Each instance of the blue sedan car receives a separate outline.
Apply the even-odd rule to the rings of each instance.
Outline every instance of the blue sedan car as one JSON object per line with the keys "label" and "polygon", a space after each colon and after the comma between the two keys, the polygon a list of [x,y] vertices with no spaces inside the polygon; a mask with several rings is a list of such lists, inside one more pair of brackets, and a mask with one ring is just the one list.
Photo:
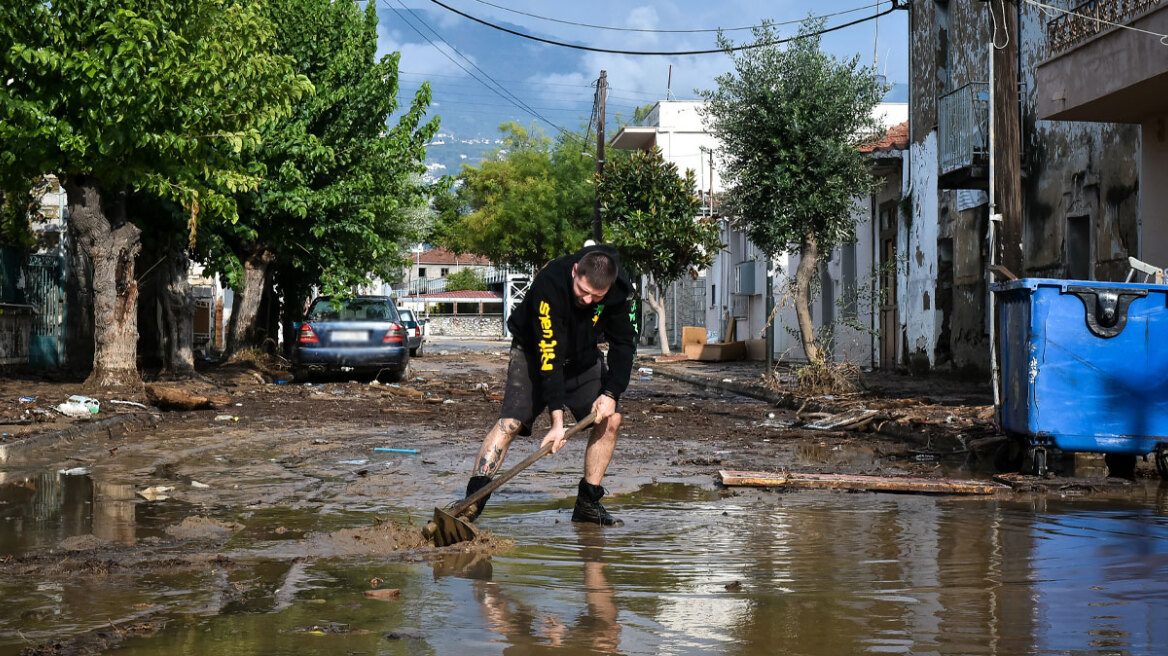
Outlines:
{"label": "blue sedan car", "polygon": [[299,331],[292,359],[293,372],[296,379],[303,380],[318,375],[346,373],[368,374],[391,382],[400,380],[409,362],[408,334],[392,300],[384,296],[357,296],[346,300],[323,297],[314,300]]}

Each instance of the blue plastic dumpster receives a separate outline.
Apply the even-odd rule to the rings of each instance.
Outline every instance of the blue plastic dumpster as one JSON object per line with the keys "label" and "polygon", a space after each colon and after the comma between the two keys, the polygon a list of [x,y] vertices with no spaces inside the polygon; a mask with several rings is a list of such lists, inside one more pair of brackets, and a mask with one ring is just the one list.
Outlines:
{"label": "blue plastic dumpster", "polygon": [[1042,447],[1052,446],[1067,451],[1083,451],[1116,454],[1145,454],[1156,451],[1158,467],[1168,444],[1168,285],[1044,279],[1034,278],[994,284],[1001,373],[1001,423],[1005,434]]}

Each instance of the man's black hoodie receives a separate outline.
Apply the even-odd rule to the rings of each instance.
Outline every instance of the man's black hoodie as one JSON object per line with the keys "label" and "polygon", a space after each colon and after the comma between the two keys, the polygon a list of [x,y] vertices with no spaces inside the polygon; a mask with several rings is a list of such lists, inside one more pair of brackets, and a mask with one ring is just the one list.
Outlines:
{"label": "man's black hoodie", "polygon": [[[528,353],[540,375],[543,399],[552,410],[563,408],[565,396],[564,376],[584,372],[602,356],[597,345],[603,335],[608,337],[607,374],[602,382],[602,392],[618,399],[628,385],[635,353],[638,333],[636,302],[629,279],[621,267],[618,252],[611,245],[588,246],[575,253],[555,259],[537,274],[528,293],[508,320],[508,327],[513,336],[513,343]],[[611,257],[619,274],[600,303],[577,308],[573,291],[572,268],[584,255],[596,249]]]}

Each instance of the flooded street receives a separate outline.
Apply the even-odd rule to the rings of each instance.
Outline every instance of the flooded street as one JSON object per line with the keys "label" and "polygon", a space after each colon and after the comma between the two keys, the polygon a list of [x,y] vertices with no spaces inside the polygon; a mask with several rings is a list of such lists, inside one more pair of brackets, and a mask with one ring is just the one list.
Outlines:
{"label": "flooded street", "polygon": [[[729,654],[1022,654],[1043,653],[1156,654],[1168,642],[1168,499],[1155,488],[1143,500],[1027,499],[1012,501],[977,501],[877,494],[726,492],[704,484],[659,482],[614,498],[610,507],[628,522],[620,529],[603,530],[570,524],[570,496],[510,495],[489,507],[479,525],[515,540],[515,547],[501,554],[416,552],[402,557],[282,558],[280,545],[307,530],[359,520],[307,512],[264,516],[262,524],[288,527],[282,536],[244,527],[215,556],[177,561],[170,573],[123,564],[108,572],[90,571],[67,577],[8,577],[0,586],[5,603],[0,650],[10,654],[57,631],[120,617],[122,627],[138,613],[166,617],[165,626],[150,639],[126,640],[117,654],[225,653],[314,654],[524,653]],[[118,536],[131,532],[147,549],[168,523],[166,503],[120,527],[116,514],[99,517],[99,503],[37,521],[37,499],[16,505],[6,486],[2,551],[12,553],[36,547],[36,540],[67,533]],[[396,601],[365,598],[373,577],[402,592]],[[83,477],[63,477],[62,503],[87,495]],[[34,514],[15,521],[14,507]]]}
{"label": "flooded street", "polygon": [[[1160,654],[1168,642],[1168,487],[1145,475],[1120,492],[1067,488],[990,498],[719,487],[714,480],[719,469],[969,476],[957,460],[906,458],[876,433],[806,433],[792,427],[793,414],[761,402],[715,394],[660,380],[638,381],[624,400],[629,428],[606,478],[606,506],[627,525],[605,530],[569,522],[583,454],[582,440],[540,461],[498,491],[478,522],[483,539],[437,550],[419,535],[433,508],[459,498],[470,459],[499,406],[476,386],[490,368],[426,358],[447,385],[476,391],[436,404],[364,385],[266,386],[237,393],[228,409],[174,415],[158,428],[30,451],[0,467],[0,654],[495,654],[881,654]],[[375,450],[407,447],[417,454]],[[516,445],[526,455],[535,443]]]}

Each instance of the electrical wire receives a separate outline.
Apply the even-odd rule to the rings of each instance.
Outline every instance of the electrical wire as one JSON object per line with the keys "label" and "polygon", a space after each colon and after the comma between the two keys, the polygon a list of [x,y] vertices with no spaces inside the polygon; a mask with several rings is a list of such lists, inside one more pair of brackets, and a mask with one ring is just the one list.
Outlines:
{"label": "electrical wire", "polygon": [[[492,3],[485,0],[474,0],[475,2],[511,13],[551,22],[573,26],[604,30],[645,33],[683,34],[724,32],[752,30],[762,25],[725,28],[681,29],[662,29],[630,28],[589,24],[553,18],[522,11]],[[883,1],[864,6],[816,16],[818,18],[828,18],[878,7]],[[782,22],[771,23],[776,26],[782,26],[802,23],[802,19]]]}
{"label": "electrical wire", "polygon": [[1109,21],[1108,20],[1084,14],[1054,6],[1041,3],[1034,0],[1023,0],[1026,2],[1041,9],[1047,14],[1051,11],[1055,11],[1087,20],[1157,37],[1162,45],[1168,46],[1168,35]]}
{"label": "electrical wire", "polygon": [[[534,117],[557,129],[560,133],[575,139],[580,138],[536,111],[496,81],[443,38],[440,34],[421,18],[412,16],[428,29],[443,43],[487,79],[494,83],[494,87],[485,82],[448,54],[404,16],[403,12],[387,4],[389,0],[383,0],[384,4],[396,14],[433,47],[449,60],[473,78],[505,100]],[[411,12],[400,0],[396,0],[406,15]]]}
{"label": "electrical wire", "polygon": [[1000,47],[997,43],[998,27],[997,17],[994,12],[992,2],[986,4],[990,13],[993,26],[991,41],[993,47],[998,50],[1003,50],[1010,44],[1010,37],[1006,23],[1005,8],[1005,0],[1001,0],[1001,9],[1003,16],[1002,30],[1005,34],[1006,40]]}
{"label": "electrical wire", "polygon": [[473,16],[450,6],[438,0],[429,1],[451,12],[488,27],[516,36],[550,45],[592,52],[638,56],[676,56],[714,54],[720,54],[782,44],[805,38],[817,36],[836,31],[872,20],[888,14],[901,8],[895,1],[889,9],[869,16],[811,33],[762,43],[754,43],[724,48],[688,51],[635,51],[600,48],[551,40],[510,29]]}

